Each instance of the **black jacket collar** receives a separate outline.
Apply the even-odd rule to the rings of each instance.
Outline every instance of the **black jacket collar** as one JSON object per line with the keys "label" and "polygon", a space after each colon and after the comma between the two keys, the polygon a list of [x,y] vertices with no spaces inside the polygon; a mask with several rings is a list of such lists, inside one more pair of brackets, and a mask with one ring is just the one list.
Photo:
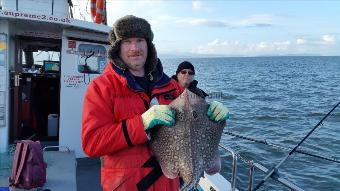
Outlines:
{"label": "black jacket collar", "polygon": [[[150,90],[152,90],[154,88],[162,87],[166,85],[170,82],[171,79],[163,72],[163,68],[160,60],[158,58],[158,62],[154,70],[147,76],[150,81]],[[122,68],[118,66],[113,62],[112,62],[111,66],[115,72],[124,77],[127,81],[128,86],[135,91],[144,91],[144,90],[135,80],[133,76],[129,71],[127,68]]]}

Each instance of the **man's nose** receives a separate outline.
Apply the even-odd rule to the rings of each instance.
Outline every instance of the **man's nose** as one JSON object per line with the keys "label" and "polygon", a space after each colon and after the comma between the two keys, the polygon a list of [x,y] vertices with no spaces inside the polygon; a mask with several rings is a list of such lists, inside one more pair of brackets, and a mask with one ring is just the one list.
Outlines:
{"label": "man's nose", "polygon": [[132,42],[131,45],[130,49],[131,47],[131,50],[139,50],[139,44],[136,42]]}

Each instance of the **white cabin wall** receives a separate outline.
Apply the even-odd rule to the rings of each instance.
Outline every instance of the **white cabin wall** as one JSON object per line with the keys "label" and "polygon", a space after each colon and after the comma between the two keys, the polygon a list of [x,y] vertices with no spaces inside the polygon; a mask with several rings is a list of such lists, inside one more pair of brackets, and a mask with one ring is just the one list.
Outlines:
{"label": "white cabin wall", "polygon": [[[81,138],[81,124],[82,110],[84,95],[88,84],[83,83],[83,78],[84,74],[78,72],[77,65],[78,67],[78,55],[72,54],[67,53],[68,47],[68,39],[65,35],[62,38],[62,49],[60,81],[60,106],[59,129],[59,146],[66,146],[75,152],[77,158],[82,158],[86,156],[82,149]],[[69,81],[74,81],[70,84],[74,83],[74,85],[70,85]],[[77,46],[80,44],[77,40]],[[77,50],[78,48],[74,49]]]}
{"label": "white cabin wall", "polygon": [[54,3],[54,15],[62,17],[67,17],[69,13],[69,9],[67,0],[55,0]]}
{"label": "white cabin wall", "polygon": [[10,10],[23,12],[30,13],[41,14],[52,15],[52,3],[54,3],[53,8],[53,15],[63,17],[67,17],[68,15],[68,4],[67,0],[18,0],[18,4],[16,4],[16,0],[2,0],[2,9],[5,10]]}
{"label": "white cabin wall", "polygon": [[77,53],[80,45],[86,45],[101,46],[105,50],[104,61],[99,68],[103,69],[107,61],[106,58],[106,52],[108,48],[108,45],[97,43],[82,41],[76,41],[76,48],[71,50],[75,52],[70,53],[71,48],[68,47],[68,39],[67,35],[74,37],[78,35],[94,40],[95,39],[101,39],[103,43],[107,38],[107,34],[83,33],[80,31],[64,31],[64,34],[62,38],[62,55],[61,59],[60,100],[59,136],[59,145],[68,147],[72,150],[74,150],[77,158],[87,157],[83,151],[81,141],[81,125],[83,102],[85,93],[88,86],[89,82],[100,74],[86,74],[78,72],[78,63],[85,58]]}
{"label": "white cabin wall", "polygon": [[5,112],[4,114],[5,124],[0,126],[0,152],[4,152],[7,151],[8,147],[9,139],[9,114],[8,116],[9,110],[9,78],[8,71],[9,65],[8,67],[9,59],[9,49],[10,47],[8,42],[9,40],[9,36],[10,32],[9,23],[7,20],[0,20],[0,33],[8,35],[7,36],[7,49],[6,64],[4,67],[0,66],[1,67],[0,72],[1,77],[0,78],[3,88],[0,89],[0,93],[2,94],[0,98],[0,104],[4,104],[5,106],[4,110]]}
{"label": "white cabin wall", "polygon": [[68,42],[67,37],[63,36],[62,41],[61,73],[60,86],[60,105],[59,128],[59,145],[68,147],[75,152],[77,158],[81,158],[86,155],[82,152],[81,139],[81,124],[82,104],[85,90],[86,86],[82,85],[77,88],[67,87],[66,81],[68,77],[72,77],[76,78],[77,76],[82,77],[82,74],[78,74],[77,69],[77,59],[76,55],[65,53],[68,48]]}

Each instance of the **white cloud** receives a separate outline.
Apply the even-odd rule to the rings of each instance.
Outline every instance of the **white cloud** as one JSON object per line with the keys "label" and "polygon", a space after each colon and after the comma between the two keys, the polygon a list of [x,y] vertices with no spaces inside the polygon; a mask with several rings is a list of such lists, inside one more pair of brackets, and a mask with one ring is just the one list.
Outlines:
{"label": "white cloud", "polygon": [[317,37],[310,37],[308,38],[304,37],[300,37],[296,39],[295,44],[301,47],[305,47],[303,48],[310,47],[320,47],[320,45],[323,46],[335,45],[337,42],[336,36],[334,35],[324,34],[326,35],[324,35]]}
{"label": "white cloud", "polygon": [[336,43],[336,37],[333,35],[323,35],[321,39],[322,39],[322,42],[320,43],[327,45],[331,45]]}
{"label": "white cloud", "polygon": [[201,10],[203,6],[203,3],[200,1],[192,1],[192,6],[193,10]]}
{"label": "white cloud", "polygon": [[180,17],[172,17],[174,23],[178,23],[183,25],[184,26],[198,26],[219,27],[235,28],[248,27],[271,27],[272,25],[272,19],[273,17],[269,15],[254,15],[256,16],[251,16],[245,19],[238,20],[231,22],[229,21],[233,19],[228,19],[228,21],[222,20],[224,19],[216,20],[202,18]]}
{"label": "white cloud", "polygon": [[203,45],[201,45],[191,49],[191,53],[197,54],[210,55],[238,56],[254,56],[277,55],[334,55],[338,55],[338,53],[334,47],[335,46],[330,46],[327,49],[328,44],[336,45],[336,36],[328,35],[322,36],[322,41],[324,46],[320,46],[320,41],[312,41],[311,39],[299,38],[293,41],[288,40],[278,41],[262,41],[250,43],[244,43],[237,41],[227,41],[216,39]]}
{"label": "white cloud", "polygon": [[198,54],[213,54],[230,55],[239,54],[242,49],[244,48],[242,44],[241,44],[237,41],[224,41],[217,39],[214,40],[210,42],[206,44],[208,45],[201,45],[191,50],[191,53]]}
{"label": "white cloud", "polygon": [[213,10],[213,8],[209,7],[208,7],[201,1],[195,0],[193,1],[192,2],[192,9],[196,11],[203,11],[212,12]]}
{"label": "white cloud", "polygon": [[273,20],[274,20],[274,16],[265,14],[261,15],[253,15],[248,17],[248,18],[237,20],[235,21],[230,24],[236,27],[263,27],[272,26]]}
{"label": "white cloud", "polygon": [[246,44],[245,47],[246,47],[245,52],[256,54],[270,54],[274,52],[276,53],[280,53],[288,51],[291,49],[291,42],[289,41],[284,41],[266,42],[265,41],[261,42],[252,44]]}
{"label": "white cloud", "polygon": [[249,56],[266,55],[274,54],[277,55],[292,54],[296,53],[297,49],[291,41],[280,41],[268,42],[264,41],[256,43],[251,43],[245,44],[238,41],[224,41],[217,39],[210,42],[205,45],[201,45],[191,50],[192,53],[201,54],[205,54],[228,55],[245,55]]}
{"label": "white cloud", "polygon": [[296,38],[296,43],[297,45],[301,45],[306,43],[306,40],[303,38],[298,38],[297,40]]}
{"label": "white cloud", "polygon": [[200,26],[217,27],[228,27],[228,24],[221,21],[216,20],[202,19],[186,18],[182,18],[184,19],[178,19],[174,22],[177,23],[183,24],[183,26],[189,26],[187,25],[194,26]]}

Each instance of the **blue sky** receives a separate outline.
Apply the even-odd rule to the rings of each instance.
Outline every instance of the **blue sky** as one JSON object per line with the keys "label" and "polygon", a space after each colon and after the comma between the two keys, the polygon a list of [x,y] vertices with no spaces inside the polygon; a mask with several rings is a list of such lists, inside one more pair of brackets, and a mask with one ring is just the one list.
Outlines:
{"label": "blue sky", "polygon": [[[340,1],[324,1],[312,0],[308,1],[296,0],[272,0],[252,1],[241,0],[237,1],[227,0],[222,1],[212,0],[193,1],[183,0],[154,0],[150,1],[116,0],[107,0],[108,23],[111,27],[116,19],[128,14],[132,14],[146,19],[151,23],[155,38],[154,42],[159,53],[164,54],[192,55],[203,56],[254,56],[277,55],[340,55]],[[75,5],[87,6],[83,10],[90,7],[81,0],[73,0]],[[89,16],[83,13],[88,21]]]}

